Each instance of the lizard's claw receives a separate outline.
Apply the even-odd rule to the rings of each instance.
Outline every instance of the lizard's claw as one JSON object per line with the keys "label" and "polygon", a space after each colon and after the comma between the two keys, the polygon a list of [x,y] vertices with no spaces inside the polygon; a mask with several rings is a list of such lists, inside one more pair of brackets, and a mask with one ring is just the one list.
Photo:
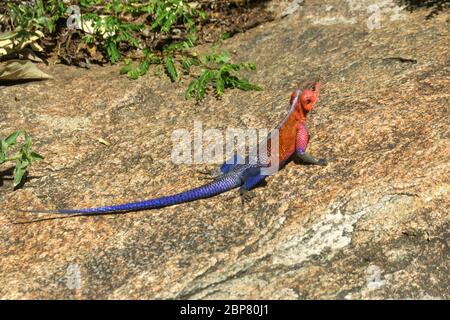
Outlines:
{"label": "lizard's claw", "polygon": [[247,203],[249,203],[253,197],[254,196],[253,192],[250,192],[250,191],[240,187],[239,192],[241,198],[241,202],[243,206]]}

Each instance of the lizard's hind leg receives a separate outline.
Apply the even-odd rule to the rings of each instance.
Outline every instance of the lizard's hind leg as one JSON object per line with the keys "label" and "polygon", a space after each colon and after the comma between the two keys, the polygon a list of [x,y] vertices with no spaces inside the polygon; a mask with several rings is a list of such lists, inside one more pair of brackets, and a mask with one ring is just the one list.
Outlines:
{"label": "lizard's hind leg", "polygon": [[260,168],[259,167],[255,168],[251,168],[246,170],[243,175],[243,179],[244,183],[243,184],[240,188],[239,191],[242,201],[243,204],[250,201],[254,194],[254,193],[249,191],[255,188],[255,187],[262,182],[263,182],[266,177],[266,175],[262,175],[260,172]]}

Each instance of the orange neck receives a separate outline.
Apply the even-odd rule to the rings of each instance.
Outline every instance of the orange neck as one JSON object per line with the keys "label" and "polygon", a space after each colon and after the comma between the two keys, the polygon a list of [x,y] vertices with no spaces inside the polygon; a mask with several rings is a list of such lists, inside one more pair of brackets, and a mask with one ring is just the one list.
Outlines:
{"label": "orange neck", "polygon": [[295,107],[294,112],[294,116],[297,123],[305,123],[308,112],[308,111],[303,108],[300,101],[299,101]]}

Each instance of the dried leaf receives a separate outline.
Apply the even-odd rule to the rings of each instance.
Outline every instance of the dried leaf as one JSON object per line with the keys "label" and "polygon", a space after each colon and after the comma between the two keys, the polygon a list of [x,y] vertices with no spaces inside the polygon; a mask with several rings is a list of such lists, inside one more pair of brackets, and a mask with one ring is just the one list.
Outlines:
{"label": "dried leaf", "polygon": [[52,79],[53,77],[43,72],[37,68],[35,64],[30,61],[22,60],[8,60],[0,63],[0,81],[30,80],[37,80]]}
{"label": "dried leaf", "polygon": [[97,141],[101,143],[102,144],[107,145],[105,146],[110,146],[110,143],[107,141],[99,137],[98,139],[97,137]]}

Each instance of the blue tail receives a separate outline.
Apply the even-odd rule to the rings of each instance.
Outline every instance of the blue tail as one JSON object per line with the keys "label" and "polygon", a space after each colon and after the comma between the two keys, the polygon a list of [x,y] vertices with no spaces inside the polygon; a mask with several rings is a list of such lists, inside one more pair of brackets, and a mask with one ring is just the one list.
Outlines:
{"label": "blue tail", "polygon": [[34,210],[26,211],[24,212],[44,213],[67,214],[94,214],[120,212],[138,211],[139,210],[160,208],[182,203],[193,201],[198,199],[211,197],[238,187],[243,183],[238,175],[224,175],[218,179],[199,187],[187,191],[172,195],[136,202],[110,206],[106,206],[93,208],[75,209],[45,210]]}

